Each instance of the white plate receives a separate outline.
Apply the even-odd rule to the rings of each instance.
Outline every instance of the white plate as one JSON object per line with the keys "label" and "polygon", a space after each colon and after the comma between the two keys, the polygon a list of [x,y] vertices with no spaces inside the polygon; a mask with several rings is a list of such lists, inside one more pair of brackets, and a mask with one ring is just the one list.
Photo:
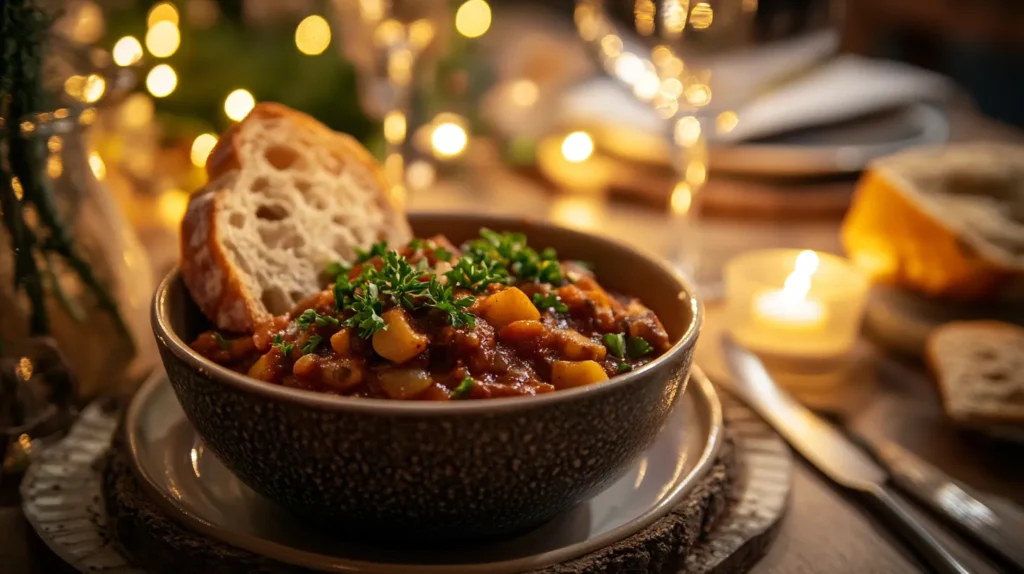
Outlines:
{"label": "white plate", "polygon": [[653,446],[618,481],[589,501],[529,533],[498,543],[447,548],[416,548],[355,543],[331,534],[330,529],[301,521],[257,495],[237,479],[205,447],[185,417],[167,380],[152,380],[135,396],[126,425],[129,438],[139,448],[133,448],[135,470],[144,486],[167,514],[187,527],[226,543],[285,562],[327,571],[402,572],[411,574],[440,573],[495,573],[532,570],[581,556],[641,531],[679,504],[712,466],[722,435],[722,410],[717,396],[709,381],[695,369],[687,389]]}

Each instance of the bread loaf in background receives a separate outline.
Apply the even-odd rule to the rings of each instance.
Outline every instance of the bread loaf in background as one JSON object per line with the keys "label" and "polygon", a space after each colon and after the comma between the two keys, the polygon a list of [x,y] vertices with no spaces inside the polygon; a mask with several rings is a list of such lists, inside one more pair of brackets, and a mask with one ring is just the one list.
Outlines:
{"label": "bread loaf in background", "polygon": [[947,416],[963,424],[978,426],[1013,423],[1024,424],[1024,328],[996,321],[962,321],[949,323],[932,331],[927,342],[926,359],[938,382]]}
{"label": "bread loaf in background", "polygon": [[276,103],[259,103],[245,119],[224,133],[207,161],[209,184],[192,195],[181,229],[180,271],[194,300],[219,329],[246,333],[259,322],[289,311],[301,299],[319,290],[323,268],[332,261],[351,262],[357,248],[365,248],[381,240],[400,245],[412,238],[409,225],[378,164],[365,148],[350,136],[333,131],[311,117]]}
{"label": "bread loaf in background", "polygon": [[872,162],[858,183],[851,207],[842,226],[842,242],[852,260],[879,281],[927,295],[965,300],[978,300],[995,298],[1024,299],[1024,146],[996,143],[966,143],[910,150]]}

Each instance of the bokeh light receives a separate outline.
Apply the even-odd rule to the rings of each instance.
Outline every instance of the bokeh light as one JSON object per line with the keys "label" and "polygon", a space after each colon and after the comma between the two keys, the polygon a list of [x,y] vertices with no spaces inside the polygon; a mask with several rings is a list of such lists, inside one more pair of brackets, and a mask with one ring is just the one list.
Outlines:
{"label": "bokeh light", "polygon": [[299,51],[306,55],[318,55],[324,52],[329,46],[331,39],[331,32],[329,24],[322,16],[316,15],[311,15],[302,20],[297,26],[295,34],[295,43]]}
{"label": "bokeh light", "polygon": [[204,133],[196,137],[191,147],[190,158],[193,165],[200,167],[204,167],[209,156],[216,144],[218,140],[217,136],[211,133]]}
{"label": "bokeh light", "polygon": [[112,50],[112,55],[115,63],[119,66],[129,66],[138,62],[143,56],[143,49],[139,40],[132,36],[125,36],[118,40]]}
{"label": "bokeh light", "polygon": [[566,136],[562,143],[561,150],[563,157],[570,162],[577,163],[585,161],[592,155],[594,148],[593,140],[586,132],[580,131],[576,131]]}
{"label": "bokeh light", "polygon": [[492,18],[491,9],[488,3],[484,0],[468,0],[459,7],[455,16],[455,26],[457,31],[464,36],[468,38],[476,38],[485,34],[490,27]]}
{"label": "bokeh light", "polygon": [[147,32],[145,38],[146,47],[150,53],[159,58],[165,58],[174,54],[180,45],[180,33],[177,25],[173,22],[165,20],[155,23]]}
{"label": "bokeh light", "polygon": [[227,116],[234,121],[240,121],[245,118],[255,105],[255,100],[251,93],[244,89],[236,89],[227,96],[224,103],[224,109]]}
{"label": "bokeh light", "polygon": [[179,13],[175,6],[170,2],[162,2],[153,6],[149,12],[147,18],[147,26],[152,27],[161,22],[170,22],[176,26],[179,24]]}
{"label": "bokeh light", "polygon": [[88,161],[91,170],[97,180],[102,181],[106,178],[106,166],[99,154],[94,151],[89,154]]}
{"label": "bokeh light", "polygon": [[452,122],[444,122],[435,126],[431,135],[431,142],[435,155],[442,157],[453,157],[461,154],[464,150],[468,142],[468,137],[464,128],[456,123]]}
{"label": "bokeh light", "polygon": [[173,68],[166,64],[161,64],[151,69],[146,78],[146,86],[151,95],[162,98],[168,96],[175,90],[177,83],[177,76]]}

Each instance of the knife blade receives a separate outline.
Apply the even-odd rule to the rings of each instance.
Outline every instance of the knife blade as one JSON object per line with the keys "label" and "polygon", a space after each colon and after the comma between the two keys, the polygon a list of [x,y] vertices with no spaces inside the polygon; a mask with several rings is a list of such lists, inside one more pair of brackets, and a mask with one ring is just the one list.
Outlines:
{"label": "knife blade", "polygon": [[760,359],[736,342],[727,333],[722,336],[723,352],[733,380],[730,388],[749,406],[763,418],[813,465],[836,483],[867,495],[907,542],[912,545],[936,572],[962,574],[970,572],[943,543],[934,537],[907,511],[907,504],[894,494],[887,485],[889,475],[882,467],[838,430],[805,407],[776,385]]}

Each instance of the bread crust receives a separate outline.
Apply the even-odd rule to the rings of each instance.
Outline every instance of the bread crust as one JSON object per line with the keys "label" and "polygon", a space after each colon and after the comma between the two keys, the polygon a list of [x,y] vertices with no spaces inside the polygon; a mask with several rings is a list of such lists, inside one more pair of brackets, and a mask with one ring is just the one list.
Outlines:
{"label": "bread crust", "polygon": [[218,217],[226,194],[231,193],[239,172],[247,168],[240,154],[244,127],[247,122],[276,118],[288,120],[315,134],[318,141],[344,166],[353,162],[373,177],[377,187],[375,199],[385,217],[386,225],[381,238],[396,241],[411,236],[410,228],[399,203],[390,193],[391,188],[380,165],[359,142],[347,135],[335,132],[313,118],[280,104],[266,102],[257,104],[247,117],[224,133],[211,153],[206,164],[209,184],[192,194],[181,226],[180,247],[180,270],[188,290],[203,313],[222,330],[241,333],[251,332],[260,322],[270,319],[271,315],[246,285],[241,272],[235,267],[221,239],[222,230],[218,229]]}
{"label": "bread crust", "polygon": [[933,330],[926,341],[925,354],[925,362],[937,383],[945,412],[952,419],[962,424],[981,427],[997,425],[1021,424],[1024,420],[1024,409],[1017,414],[998,411],[987,413],[976,410],[957,408],[953,403],[953,398],[950,394],[953,382],[948,379],[949,374],[942,369],[942,351],[939,347],[939,339],[945,335],[962,330],[974,332],[983,331],[990,333],[1007,332],[1024,338],[1024,329],[1016,325],[994,320],[975,320],[973,321],[953,321]]}
{"label": "bread crust", "polygon": [[1001,286],[1014,275],[1013,271],[986,257],[965,243],[958,233],[927,213],[900,191],[896,183],[900,179],[883,168],[868,170],[858,183],[851,206],[841,228],[841,238],[844,248],[853,260],[872,273],[876,281],[911,288],[929,295],[965,300],[979,300],[998,293]]}
{"label": "bread crust", "polygon": [[211,183],[193,194],[182,222],[180,242],[180,272],[193,299],[206,316],[221,329],[239,333],[250,332],[256,324],[270,317],[254,299],[230,261],[220,241],[216,215],[222,189],[230,189],[233,178],[230,173],[226,177]]}

